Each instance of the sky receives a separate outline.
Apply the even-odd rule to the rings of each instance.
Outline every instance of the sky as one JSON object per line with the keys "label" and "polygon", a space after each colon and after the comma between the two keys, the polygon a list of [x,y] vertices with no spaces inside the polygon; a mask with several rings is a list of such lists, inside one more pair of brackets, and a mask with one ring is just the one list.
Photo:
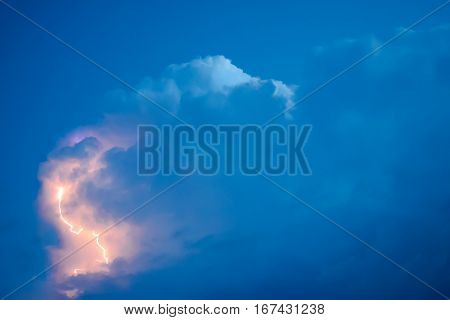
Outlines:
{"label": "sky", "polygon": [[[450,7],[446,7],[302,103],[276,123],[314,126],[304,149],[313,173],[309,176],[278,176],[273,180],[399,264],[395,265],[262,178],[239,175],[191,176],[100,240],[109,249],[108,264],[92,263],[101,251],[95,244],[47,272],[14,293],[10,299],[440,299],[450,295],[450,190],[449,147],[450,63]],[[33,2],[9,0],[9,4],[192,125],[230,123],[263,123],[285,108],[289,101],[273,94],[280,82],[295,102],[444,1],[291,1],[229,1],[224,4],[211,2],[153,1]],[[177,123],[171,117],[13,11],[0,3],[0,86],[2,154],[0,161],[2,170],[0,228],[0,293],[2,298],[80,244],[86,232],[93,234],[176,181],[176,176],[137,177],[136,171],[135,125]],[[91,227],[76,237],[58,219],[58,186],[69,184],[59,199],[78,224],[89,219]],[[72,273],[73,264],[82,265],[77,275]],[[256,80],[260,86],[247,85]]]}

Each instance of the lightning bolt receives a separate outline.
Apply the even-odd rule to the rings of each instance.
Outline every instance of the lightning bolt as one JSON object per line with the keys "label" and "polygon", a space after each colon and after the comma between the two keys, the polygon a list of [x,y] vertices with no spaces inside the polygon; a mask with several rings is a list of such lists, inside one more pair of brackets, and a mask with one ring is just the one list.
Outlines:
{"label": "lightning bolt", "polygon": [[96,242],[97,246],[101,249],[104,261],[107,265],[109,263],[109,259],[108,258],[106,249],[101,245],[99,241],[99,236],[101,236],[94,231],[92,233],[95,238],[96,238]]}
{"label": "lightning bolt", "polygon": [[73,234],[79,235],[83,230],[82,226],[78,231],[76,231],[74,230],[74,226],[65,218],[62,212],[62,205],[61,205],[64,193],[64,188],[60,187],[58,190],[57,195],[58,200],[59,216],[60,220],[70,228],[70,232],[75,233]]}
{"label": "lightning bolt", "polygon": [[[64,192],[64,187],[59,187],[57,193],[58,205],[59,213],[59,217],[62,222],[69,227],[71,233],[78,235],[85,229],[81,226],[78,230],[74,230],[74,225],[67,220],[64,216],[62,210],[62,203]],[[109,264],[109,260],[106,248],[101,245],[100,240],[100,234],[99,234],[92,230],[92,234],[95,238],[96,242],[96,244],[100,249],[102,253],[103,260],[96,260],[101,263]],[[73,276],[78,276],[82,271],[84,274],[84,270],[79,268],[75,268],[73,271]]]}

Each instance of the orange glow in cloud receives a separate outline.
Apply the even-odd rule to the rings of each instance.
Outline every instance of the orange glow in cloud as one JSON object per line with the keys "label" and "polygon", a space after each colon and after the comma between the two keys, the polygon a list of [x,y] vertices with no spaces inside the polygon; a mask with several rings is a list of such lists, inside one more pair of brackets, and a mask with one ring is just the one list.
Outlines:
{"label": "orange glow in cloud", "polygon": [[[62,211],[62,201],[64,193],[64,189],[63,187],[59,187],[57,193],[58,204],[59,214],[60,219],[70,228],[70,232],[74,233],[75,235],[79,235],[84,229],[85,228],[81,227],[76,231],[74,230],[74,226],[63,216]],[[104,246],[101,245],[99,239],[100,235],[94,231],[92,231],[92,235],[96,238],[95,239],[97,245],[100,249],[102,253],[103,260],[96,260],[100,262],[108,264],[109,262],[107,251]],[[78,275],[79,273],[82,269],[76,268],[74,270],[74,275]]]}
{"label": "orange glow in cloud", "polygon": [[[101,158],[115,142],[105,137],[97,137],[95,138],[100,142],[98,147],[90,149],[88,155],[68,157],[51,158],[41,166],[40,179],[42,183],[42,188],[40,194],[40,211],[43,216],[56,230],[59,238],[59,245],[49,249],[53,262],[64,260],[53,269],[53,276],[56,282],[66,287],[71,278],[91,274],[110,274],[112,265],[117,258],[124,262],[131,262],[138,254],[138,237],[142,235],[139,227],[127,221],[123,222],[104,233],[101,232],[118,220],[104,209],[100,200],[96,201],[95,197],[85,192],[85,185],[94,186],[96,190],[109,190],[112,183],[109,178],[100,175],[105,166]],[[82,292],[84,288],[70,288],[62,290],[65,295],[72,298]],[[81,247],[84,247],[73,255],[70,255]],[[65,259],[66,255],[71,257]]]}

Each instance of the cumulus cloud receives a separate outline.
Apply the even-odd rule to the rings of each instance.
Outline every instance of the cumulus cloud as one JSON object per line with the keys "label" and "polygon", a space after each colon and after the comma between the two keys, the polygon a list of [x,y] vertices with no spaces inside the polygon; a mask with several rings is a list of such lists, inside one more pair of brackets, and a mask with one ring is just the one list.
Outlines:
{"label": "cumulus cloud", "polygon": [[[48,161],[41,166],[40,175],[42,186],[40,194],[40,210],[43,217],[57,229],[60,243],[50,249],[52,260],[57,262],[91,239],[95,240],[77,253],[55,267],[54,280],[63,295],[74,298],[87,290],[95,279],[114,278],[160,267],[187,254],[191,244],[216,232],[220,227],[217,219],[213,222],[201,212],[184,216],[180,209],[190,202],[185,199],[174,198],[163,206],[147,208],[139,218],[124,221],[104,234],[100,233],[149,197],[154,189],[163,183],[157,178],[144,178],[136,175],[136,149],[135,132],[137,124],[167,121],[157,109],[141,97],[128,95],[121,101],[138,106],[129,106],[116,114],[107,116],[101,124],[80,127],[62,139],[60,145],[49,154]],[[226,121],[235,118],[237,114],[247,114],[251,117],[256,114],[274,113],[290,105],[295,95],[295,87],[289,86],[278,80],[265,80],[249,75],[222,56],[213,56],[193,60],[179,65],[170,65],[158,79],[145,79],[139,84],[140,92],[184,117],[193,119],[200,114],[207,117],[202,121]],[[199,206],[192,204],[191,209]],[[177,201],[184,201],[182,206]]]}
{"label": "cumulus cloud", "polygon": [[[205,110],[201,110],[202,114],[212,115],[210,109],[239,108],[238,113],[247,111],[252,112],[256,115],[264,113],[264,115],[288,108],[293,105],[297,88],[293,85],[288,85],[279,80],[269,79],[262,79],[248,74],[236,66],[228,59],[223,56],[207,56],[209,57],[195,59],[186,63],[169,65],[159,79],[149,78],[142,81],[139,86],[142,93],[174,111],[179,112],[183,115],[193,111],[197,113],[202,106]],[[141,101],[146,107],[140,107],[145,111],[149,102],[141,97]],[[270,102],[270,94],[277,99]],[[266,109],[258,108],[262,103]],[[239,101],[235,101],[236,95]],[[242,103],[248,101],[247,105]]]}
{"label": "cumulus cloud", "polygon": [[[54,283],[63,293],[91,298],[181,299],[194,298],[292,299],[355,298],[437,298],[434,293],[292,199],[258,177],[218,177],[192,177],[118,228],[117,233],[100,238],[100,243],[111,252],[109,264],[101,263],[101,250],[94,244],[72,262],[56,270]],[[450,258],[448,252],[449,235],[448,208],[449,154],[443,151],[450,142],[448,126],[450,33],[447,27],[412,32],[339,79],[294,111],[292,120],[278,119],[298,124],[312,123],[315,129],[304,150],[314,173],[308,177],[277,177],[276,181],[444,293],[449,286],[448,273]],[[161,112],[145,99],[123,92],[120,96],[123,107],[100,124],[78,128],[64,138],[41,169],[41,213],[58,231],[60,242],[51,251],[55,259],[66,253],[80,241],[58,217],[56,196],[60,185],[68,187],[62,206],[67,219],[77,227],[85,226],[86,230],[102,229],[175,180],[161,177],[144,178],[136,176],[135,128],[138,123],[159,124],[177,122]],[[223,57],[210,57],[168,67],[159,77],[146,79],[137,85],[140,90],[190,123],[263,123],[298,99],[298,90],[308,92],[369,51],[378,40],[374,35],[325,45],[302,58],[306,63],[300,71],[305,80],[300,88],[272,79],[262,79],[247,74]],[[77,264],[85,267],[88,271],[72,274]]]}
{"label": "cumulus cloud", "polygon": [[227,94],[236,87],[244,85],[249,85],[258,86],[261,81],[259,78],[248,75],[241,69],[231,63],[231,61],[223,56],[208,56],[210,57],[195,59],[190,62],[177,65],[170,65],[166,73],[166,77],[174,79],[182,92],[190,94],[195,97],[213,93]]}

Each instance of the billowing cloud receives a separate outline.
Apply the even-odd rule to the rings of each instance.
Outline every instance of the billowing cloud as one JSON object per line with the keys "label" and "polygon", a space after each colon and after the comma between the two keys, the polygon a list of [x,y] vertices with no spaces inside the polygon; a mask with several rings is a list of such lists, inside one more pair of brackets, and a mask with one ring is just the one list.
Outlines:
{"label": "billowing cloud", "polygon": [[[159,267],[186,254],[186,246],[215,232],[219,226],[215,223],[198,223],[180,216],[179,205],[170,203],[157,211],[148,208],[142,218],[126,220],[104,234],[99,234],[149,197],[154,185],[159,183],[157,179],[145,178],[136,175],[136,149],[135,132],[137,124],[167,121],[146,99],[128,94],[125,99],[128,108],[114,115],[108,115],[102,123],[78,128],[62,139],[60,145],[49,154],[48,161],[41,166],[40,177],[42,184],[40,195],[40,210],[43,217],[57,229],[60,244],[49,249],[53,262],[57,262],[90,240],[95,240],[55,267],[54,280],[62,293],[69,297],[75,297],[86,291],[86,279],[122,276]],[[295,92],[295,87],[289,86],[278,80],[263,80],[247,74],[221,55],[196,59],[179,65],[170,65],[159,79],[145,79],[139,86],[139,91],[186,118],[200,112],[220,121],[232,120],[238,114],[246,114],[237,108],[246,108],[249,116],[256,113],[275,113],[291,105]],[[234,110],[234,114],[226,115],[225,110]],[[180,201],[174,197],[173,202]]]}
{"label": "billowing cloud", "polygon": [[[397,268],[259,177],[217,176],[211,177],[192,177],[116,229],[118,233],[100,237],[100,244],[111,251],[109,264],[102,262],[102,252],[95,243],[56,270],[54,284],[65,293],[90,298],[183,299],[196,298],[229,299],[420,298],[437,298],[436,294]],[[450,142],[449,119],[450,32],[447,27],[410,32],[340,78],[292,112],[292,119],[277,119],[284,123],[312,123],[315,128],[304,151],[314,173],[307,177],[292,176],[275,178],[277,182],[439,290],[448,294],[450,258],[447,247],[450,240],[448,212],[449,153],[445,151]],[[51,251],[55,260],[82,241],[58,216],[57,192],[60,185],[67,188],[63,203],[63,213],[75,228],[84,226],[87,237],[92,230],[104,228],[174,181],[168,177],[137,177],[136,172],[135,128],[137,124],[178,123],[141,97],[123,91],[119,96],[122,108],[99,124],[78,128],[64,138],[41,169],[41,214],[57,229],[60,241]],[[189,123],[263,123],[373,48],[380,40],[375,35],[328,44],[301,58],[305,65],[298,71],[304,79],[299,88],[279,81],[248,75],[224,57],[210,57],[168,67],[158,78],[145,79],[135,87]],[[73,275],[78,263],[89,270]]]}

